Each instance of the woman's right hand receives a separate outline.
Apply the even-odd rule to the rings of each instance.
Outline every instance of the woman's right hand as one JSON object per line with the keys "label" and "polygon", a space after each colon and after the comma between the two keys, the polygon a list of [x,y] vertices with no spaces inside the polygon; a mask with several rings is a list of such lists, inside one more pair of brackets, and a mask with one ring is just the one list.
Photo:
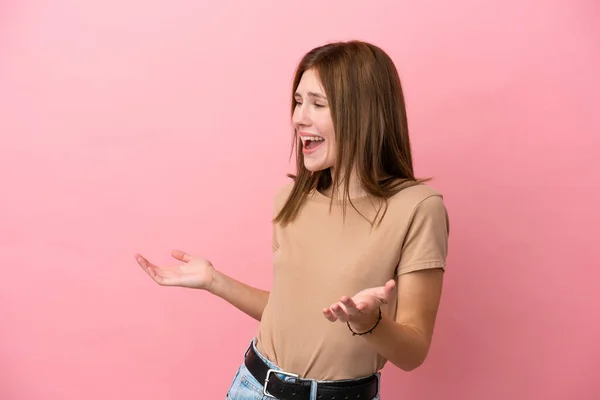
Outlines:
{"label": "woman's right hand", "polygon": [[177,286],[207,290],[210,290],[215,278],[215,269],[209,261],[198,257],[194,257],[180,250],[173,250],[171,254],[176,259],[183,263],[172,267],[162,267],[154,265],[141,255],[138,254],[134,255],[138,263],[155,282],[163,286]]}

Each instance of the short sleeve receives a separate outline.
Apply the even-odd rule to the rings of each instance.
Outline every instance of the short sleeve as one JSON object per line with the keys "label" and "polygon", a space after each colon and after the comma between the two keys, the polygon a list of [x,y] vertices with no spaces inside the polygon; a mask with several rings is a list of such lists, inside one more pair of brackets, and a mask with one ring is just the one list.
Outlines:
{"label": "short sleeve", "polygon": [[448,248],[449,224],[448,213],[442,198],[440,195],[433,195],[424,199],[415,207],[402,247],[400,260],[396,270],[396,275],[400,275],[419,270],[435,268],[440,268],[445,271]]}

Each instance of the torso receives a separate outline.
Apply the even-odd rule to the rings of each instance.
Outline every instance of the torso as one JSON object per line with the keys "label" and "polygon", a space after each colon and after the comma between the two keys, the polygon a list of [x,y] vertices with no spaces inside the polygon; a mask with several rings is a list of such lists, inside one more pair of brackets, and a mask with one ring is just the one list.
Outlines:
{"label": "torso", "polygon": [[[295,221],[284,227],[276,225],[273,233],[278,246],[274,253],[274,279],[269,301],[264,311],[257,336],[257,346],[264,355],[285,371],[296,373],[303,377],[323,380],[346,379],[368,376],[383,368],[386,362],[363,338],[352,335],[344,323],[331,323],[322,315],[322,310],[346,295],[350,296],[363,289],[382,285],[396,274],[405,234],[409,225],[412,212],[418,203],[428,197],[442,195],[425,185],[419,185],[404,190],[389,200],[387,212],[380,227],[373,227],[347,203],[345,223],[340,202],[335,200],[330,213],[330,199],[317,192],[311,195]],[[378,210],[367,197],[352,201],[358,210],[371,220]],[[395,313],[395,301],[381,308],[384,313],[393,317]],[[280,206],[287,195],[289,188],[279,194]]]}

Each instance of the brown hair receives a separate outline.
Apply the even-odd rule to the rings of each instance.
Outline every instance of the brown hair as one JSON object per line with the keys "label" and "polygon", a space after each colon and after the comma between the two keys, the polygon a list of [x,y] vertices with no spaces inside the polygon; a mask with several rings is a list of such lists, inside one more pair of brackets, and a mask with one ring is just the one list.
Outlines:
{"label": "brown hair", "polygon": [[[406,187],[426,181],[416,179],[414,175],[404,97],[399,76],[393,61],[383,50],[374,45],[359,41],[330,43],[313,49],[304,56],[297,67],[293,82],[291,108],[292,116],[297,103],[294,94],[305,71],[314,69],[321,82],[329,103],[337,145],[337,157],[333,177],[330,169],[312,173],[304,167],[302,148],[298,144],[297,132],[293,134],[292,154],[295,146],[297,175],[288,174],[295,181],[290,195],[273,221],[286,224],[295,219],[310,191],[327,189],[332,185],[334,195],[341,182],[347,182],[354,167],[363,189],[371,196],[385,201]],[[350,198],[348,185],[344,185],[344,212],[347,199],[356,210]]]}

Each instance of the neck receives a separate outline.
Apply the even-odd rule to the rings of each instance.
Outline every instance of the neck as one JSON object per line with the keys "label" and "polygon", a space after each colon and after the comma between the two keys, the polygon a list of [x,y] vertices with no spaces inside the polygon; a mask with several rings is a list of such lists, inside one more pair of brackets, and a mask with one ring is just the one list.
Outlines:
{"label": "neck", "polygon": [[[356,174],[352,173],[348,182],[342,182],[335,187],[332,185],[323,191],[323,194],[331,198],[338,200],[342,199],[345,195],[346,187],[348,188],[349,195],[351,199],[363,197],[367,194],[360,184],[360,182]],[[330,173],[334,174],[333,167]]]}

